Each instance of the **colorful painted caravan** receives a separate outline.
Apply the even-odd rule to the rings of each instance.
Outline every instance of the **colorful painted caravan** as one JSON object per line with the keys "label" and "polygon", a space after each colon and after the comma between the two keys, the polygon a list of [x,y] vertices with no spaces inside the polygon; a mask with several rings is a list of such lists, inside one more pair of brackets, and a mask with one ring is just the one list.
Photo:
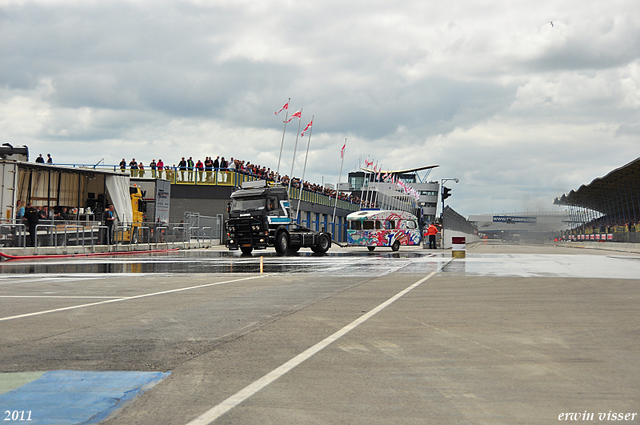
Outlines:
{"label": "colorful painted caravan", "polygon": [[348,227],[347,232],[347,244],[350,246],[366,246],[371,252],[377,247],[391,247],[392,251],[397,251],[401,245],[419,245],[421,240],[421,234],[416,217],[408,212],[391,210],[364,210],[352,213],[347,216]]}

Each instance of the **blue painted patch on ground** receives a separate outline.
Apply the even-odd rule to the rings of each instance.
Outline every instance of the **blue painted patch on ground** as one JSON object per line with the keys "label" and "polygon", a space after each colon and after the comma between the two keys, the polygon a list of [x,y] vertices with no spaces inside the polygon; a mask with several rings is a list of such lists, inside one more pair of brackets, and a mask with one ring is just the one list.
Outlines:
{"label": "blue painted patch on ground", "polygon": [[19,423],[56,425],[97,424],[169,375],[171,372],[96,372],[74,371],[51,371],[43,374],[40,378],[0,395],[0,410],[2,423]]}

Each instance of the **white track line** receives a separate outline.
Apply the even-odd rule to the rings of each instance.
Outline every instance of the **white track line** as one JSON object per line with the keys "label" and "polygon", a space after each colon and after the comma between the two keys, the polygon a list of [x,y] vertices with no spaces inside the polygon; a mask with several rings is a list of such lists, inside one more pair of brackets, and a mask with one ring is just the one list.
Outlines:
{"label": "white track line", "polygon": [[36,298],[59,299],[122,299],[122,297],[110,296],[74,296],[52,295],[0,295],[0,298]]}
{"label": "white track line", "polygon": [[285,374],[357,327],[433,276],[437,273],[440,269],[429,274],[373,309],[325,339],[316,344],[272,371],[247,386],[197,418],[188,423],[187,425],[206,425],[210,424],[224,414],[249,398]]}
{"label": "white track line", "polygon": [[82,308],[106,304],[124,301],[126,301],[167,294],[185,291],[219,285],[248,280],[261,278],[268,275],[257,275],[259,276],[254,276],[226,281],[201,285],[158,292],[108,300],[56,309],[36,312],[13,316],[0,318],[0,322],[34,316]]}

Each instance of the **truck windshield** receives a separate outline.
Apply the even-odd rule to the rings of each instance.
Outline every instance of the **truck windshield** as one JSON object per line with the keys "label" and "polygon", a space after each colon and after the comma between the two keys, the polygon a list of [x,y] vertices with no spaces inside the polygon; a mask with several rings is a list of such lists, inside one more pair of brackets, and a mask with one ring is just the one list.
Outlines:
{"label": "truck windshield", "polygon": [[253,197],[245,197],[243,198],[234,198],[232,201],[231,212],[238,212],[256,210],[261,210],[265,209],[266,202],[265,198],[259,197],[251,198]]}

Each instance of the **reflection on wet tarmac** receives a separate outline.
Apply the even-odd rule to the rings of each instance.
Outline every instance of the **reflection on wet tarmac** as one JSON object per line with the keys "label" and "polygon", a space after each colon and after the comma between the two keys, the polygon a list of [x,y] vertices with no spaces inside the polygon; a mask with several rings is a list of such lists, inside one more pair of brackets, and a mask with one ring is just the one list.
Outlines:
{"label": "reflection on wet tarmac", "polygon": [[[318,254],[301,252],[287,256],[280,256],[273,252],[267,251],[250,255],[243,255],[238,252],[216,251],[183,251],[176,252],[126,257],[117,257],[50,259],[17,261],[5,261],[0,264],[0,274],[96,274],[100,273],[115,274],[141,273],[148,274],[186,273],[190,274],[205,273],[259,273],[261,256],[263,260],[263,269],[265,273],[311,273],[336,274],[357,276],[372,274],[384,274],[408,267],[415,261],[425,258],[433,259],[434,255],[420,252],[357,252]],[[437,269],[437,263],[433,263],[433,267],[419,271],[429,272]]]}
{"label": "reflection on wet tarmac", "polygon": [[260,258],[262,258],[264,272],[269,274],[284,273],[312,273],[329,276],[382,276],[393,272],[419,274],[426,274],[437,271],[470,275],[533,277],[540,276],[636,279],[640,274],[640,263],[635,256],[552,255],[530,254],[468,254],[464,259],[452,259],[450,252],[442,251],[436,253],[422,250],[391,252],[352,251],[323,254],[303,252],[288,256],[280,256],[271,250],[246,256],[238,252],[194,250],[158,254],[122,257],[51,259],[19,261],[5,261],[0,263],[0,279],[29,275],[63,275],[136,274],[260,273]]}

